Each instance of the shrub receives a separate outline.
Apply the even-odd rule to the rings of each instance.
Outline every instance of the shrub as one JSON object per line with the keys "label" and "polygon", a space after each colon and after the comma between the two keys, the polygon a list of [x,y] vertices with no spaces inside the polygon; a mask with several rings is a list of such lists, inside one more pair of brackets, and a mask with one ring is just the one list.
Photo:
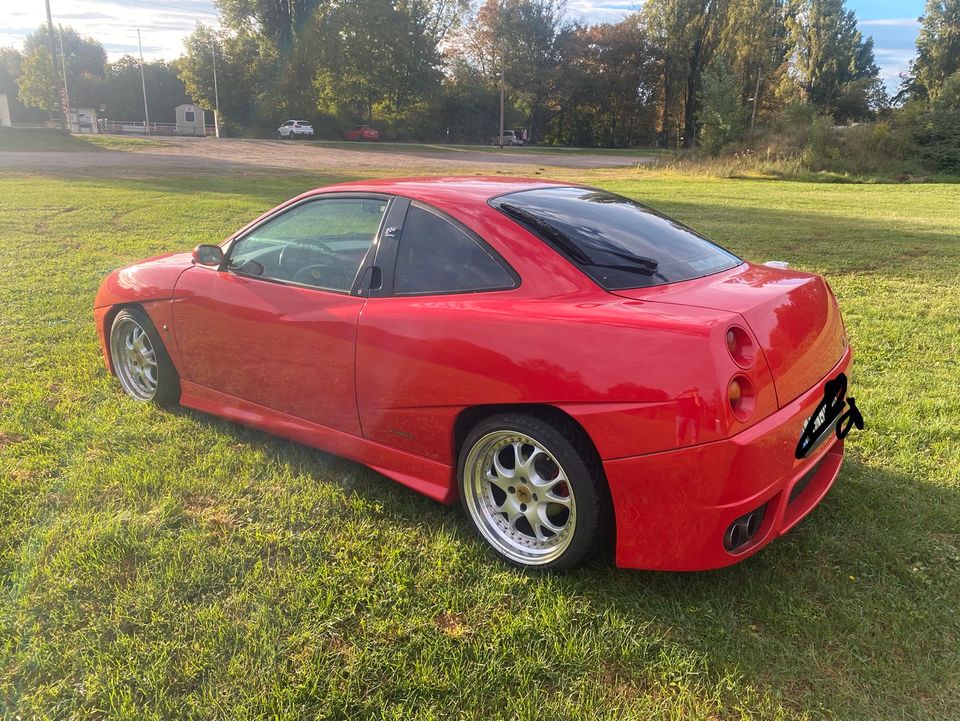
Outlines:
{"label": "shrub", "polygon": [[747,111],[739,102],[737,81],[725,67],[719,66],[708,71],[703,77],[703,86],[698,97],[700,108],[697,119],[701,127],[700,136],[700,147],[707,155],[716,156],[724,147],[742,139],[746,129]]}

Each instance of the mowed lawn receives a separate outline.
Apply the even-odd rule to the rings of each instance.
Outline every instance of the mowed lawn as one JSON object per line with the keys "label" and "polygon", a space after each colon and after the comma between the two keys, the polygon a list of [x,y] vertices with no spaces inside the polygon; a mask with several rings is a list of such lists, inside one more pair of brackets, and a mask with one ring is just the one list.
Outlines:
{"label": "mowed lawn", "polygon": [[868,428],[851,436],[844,471],[824,503],[792,532],[740,566],[710,573],[674,574],[617,570],[609,557],[562,578],[524,575],[497,563],[472,534],[458,507],[445,508],[353,463],[197,413],[164,411],[126,399],[101,363],[90,311],[95,290],[107,271],[138,258],[218,240],[263,210],[309,187],[335,180],[324,176],[180,177],[139,181],[62,180],[32,175],[0,177],[0,708],[9,718],[434,719],[958,719],[960,706],[960,185],[847,185],[673,178],[632,171],[595,171],[579,178],[647,201],[755,260],[777,259],[826,273],[842,304],[856,354],[853,388]]}

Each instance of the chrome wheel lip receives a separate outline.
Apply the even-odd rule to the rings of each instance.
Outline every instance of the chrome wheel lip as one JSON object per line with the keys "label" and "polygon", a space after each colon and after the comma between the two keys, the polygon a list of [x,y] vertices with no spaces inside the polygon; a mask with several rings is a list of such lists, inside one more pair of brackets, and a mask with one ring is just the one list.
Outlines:
{"label": "chrome wheel lip", "polygon": [[[524,566],[543,566],[557,561],[570,546],[575,532],[577,519],[576,501],[569,479],[560,463],[541,441],[526,433],[513,430],[491,431],[476,441],[470,450],[464,464],[462,488],[467,509],[484,539],[507,559]],[[545,539],[535,538],[516,529],[517,515],[511,524],[503,509],[511,503],[510,497],[501,489],[506,500],[499,506],[492,490],[491,475],[497,476],[494,460],[508,445],[516,448],[516,444],[533,447],[536,451],[527,457],[528,463],[541,454],[554,464],[558,472],[555,478],[545,479],[538,477],[532,482],[525,478],[525,474],[501,477],[508,483],[515,480],[524,489],[519,498],[527,500],[525,518],[532,514],[550,523],[551,518],[539,516],[539,509],[555,504],[550,498],[560,498],[553,490],[558,483],[565,483],[566,493],[560,505],[568,509],[566,520],[555,526],[559,531]],[[513,509],[518,510],[520,502],[515,492]],[[538,501],[530,504],[531,494],[536,492]],[[515,490],[520,491],[518,485],[514,484]]]}
{"label": "chrome wheel lip", "polygon": [[134,318],[124,317],[116,321],[111,329],[110,341],[111,357],[116,375],[124,391],[133,398],[144,401],[152,400],[156,394],[159,378],[156,352],[144,328]]}

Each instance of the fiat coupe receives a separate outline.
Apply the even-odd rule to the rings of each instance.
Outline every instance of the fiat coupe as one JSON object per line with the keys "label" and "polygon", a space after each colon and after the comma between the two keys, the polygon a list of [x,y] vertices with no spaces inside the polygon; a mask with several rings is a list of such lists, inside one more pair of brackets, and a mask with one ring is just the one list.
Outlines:
{"label": "fiat coupe", "polygon": [[96,295],[95,320],[107,367],[134,400],[185,405],[352,459],[442,503],[460,501],[480,537],[503,559],[525,569],[562,570],[577,566],[612,539],[618,566],[644,569],[697,570],[726,566],[746,558],[800,521],[825,496],[840,470],[846,431],[863,423],[846,391],[852,358],[838,304],[821,276],[747,262],[682,224],[630,199],[593,188],[523,179],[429,178],[355,182],[310,191],[262,215],[220,243],[146,260],[110,273]]}

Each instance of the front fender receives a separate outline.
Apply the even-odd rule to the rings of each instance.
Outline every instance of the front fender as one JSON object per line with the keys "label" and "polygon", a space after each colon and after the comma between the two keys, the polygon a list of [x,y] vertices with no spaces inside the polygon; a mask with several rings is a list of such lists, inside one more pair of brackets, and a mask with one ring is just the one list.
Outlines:
{"label": "front fender", "polygon": [[[158,302],[171,300],[179,275],[193,265],[191,253],[171,253],[142,261],[113,271],[103,281],[96,295],[94,303],[94,317],[99,341],[105,365],[109,372],[114,373],[109,352],[107,333],[108,327],[118,306],[135,303],[140,304],[150,316],[158,330],[169,326],[169,303]],[[168,351],[179,373],[181,369],[177,355],[168,343]]]}
{"label": "front fender", "polygon": [[172,253],[143,261],[115,270],[104,279],[97,293],[94,304],[94,308],[103,308],[121,304],[170,299],[180,274],[193,265],[191,253]]}

